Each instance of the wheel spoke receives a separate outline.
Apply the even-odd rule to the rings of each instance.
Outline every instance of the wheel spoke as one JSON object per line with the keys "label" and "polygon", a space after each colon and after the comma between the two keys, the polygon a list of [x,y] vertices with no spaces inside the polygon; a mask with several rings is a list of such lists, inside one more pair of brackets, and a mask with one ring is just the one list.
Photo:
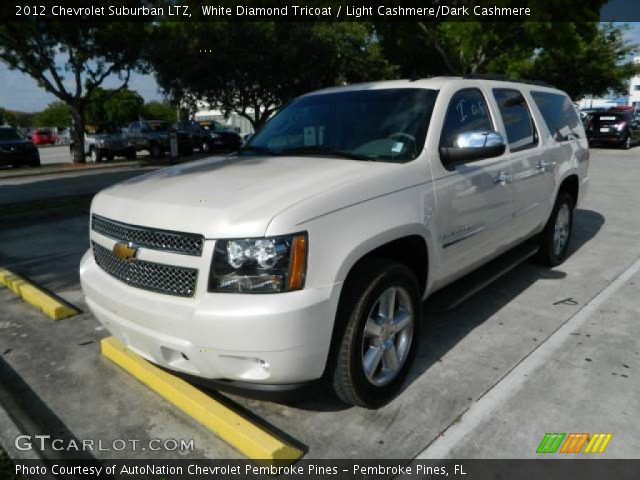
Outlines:
{"label": "wheel spoke", "polygon": [[390,320],[394,318],[396,299],[396,288],[389,288],[385,294],[381,299],[380,305],[380,309],[381,313],[386,320]]}
{"label": "wheel spoke", "polygon": [[378,367],[385,351],[381,345],[377,345],[373,346],[370,346],[364,356],[363,361],[366,377],[372,378]]}
{"label": "wheel spoke", "polygon": [[370,338],[377,338],[380,336],[382,329],[380,325],[379,325],[374,318],[369,317],[366,323],[365,328],[365,337]]}
{"label": "wheel spoke", "polygon": [[383,366],[388,370],[392,371],[396,371],[399,367],[399,363],[396,349],[394,344],[388,349],[384,350],[383,361]]}
{"label": "wheel spoke", "polygon": [[404,309],[400,308],[394,318],[394,331],[399,332],[408,326],[411,321],[411,315]]}

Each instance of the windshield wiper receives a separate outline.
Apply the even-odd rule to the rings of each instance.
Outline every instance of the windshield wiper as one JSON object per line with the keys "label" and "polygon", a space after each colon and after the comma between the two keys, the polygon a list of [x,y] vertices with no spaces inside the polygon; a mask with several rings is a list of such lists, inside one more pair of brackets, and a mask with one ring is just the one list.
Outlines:
{"label": "windshield wiper", "polygon": [[294,155],[317,154],[334,156],[357,160],[366,160],[370,161],[374,159],[366,155],[358,154],[350,151],[321,146],[307,146],[303,147],[296,147],[282,150],[278,152],[278,155]]}
{"label": "windshield wiper", "polygon": [[251,151],[268,155],[275,155],[278,153],[267,147],[251,145],[247,145],[238,150],[238,153],[248,152]]}

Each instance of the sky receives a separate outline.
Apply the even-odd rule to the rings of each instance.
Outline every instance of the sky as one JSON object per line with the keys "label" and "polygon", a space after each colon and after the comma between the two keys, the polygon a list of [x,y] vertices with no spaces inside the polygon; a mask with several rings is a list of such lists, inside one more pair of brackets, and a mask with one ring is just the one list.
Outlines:
{"label": "sky", "polygon": [[[28,112],[35,112],[44,109],[48,103],[57,100],[54,96],[38,86],[35,80],[21,72],[9,70],[5,64],[0,62],[0,107],[7,109]],[[132,73],[129,83],[129,88],[136,91],[147,101],[162,99],[155,79],[152,74],[144,75]],[[640,22],[627,24],[632,28],[627,32],[627,36],[631,42],[640,44]],[[105,81],[104,88],[113,88],[120,85],[116,76]]]}

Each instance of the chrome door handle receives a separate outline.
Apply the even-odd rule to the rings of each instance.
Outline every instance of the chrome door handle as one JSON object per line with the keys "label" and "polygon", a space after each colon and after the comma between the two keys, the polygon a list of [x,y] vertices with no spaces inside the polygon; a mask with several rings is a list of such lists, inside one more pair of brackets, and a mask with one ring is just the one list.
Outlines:
{"label": "chrome door handle", "polygon": [[504,172],[500,172],[498,176],[493,179],[493,180],[495,184],[505,185],[507,183],[511,183],[513,178],[512,175],[510,175]]}
{"label": "chrome door handle", "polygon": [[540,160],[536,165],[537,170],[541,173],[545,173],[546,172],[548,167],[552,167],[555,166],[555,162],[551,162],[544,160]]}

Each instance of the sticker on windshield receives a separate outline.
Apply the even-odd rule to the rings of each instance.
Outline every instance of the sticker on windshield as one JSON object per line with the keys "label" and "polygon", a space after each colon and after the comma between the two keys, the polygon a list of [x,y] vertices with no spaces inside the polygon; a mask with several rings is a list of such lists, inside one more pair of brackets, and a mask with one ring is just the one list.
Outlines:
{"label": "sticker on windshield", "polygon": [[404,144],[403,142],[395,142],[391,149],[392,152],[397,153],[401,152],[403,148]]}

